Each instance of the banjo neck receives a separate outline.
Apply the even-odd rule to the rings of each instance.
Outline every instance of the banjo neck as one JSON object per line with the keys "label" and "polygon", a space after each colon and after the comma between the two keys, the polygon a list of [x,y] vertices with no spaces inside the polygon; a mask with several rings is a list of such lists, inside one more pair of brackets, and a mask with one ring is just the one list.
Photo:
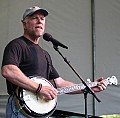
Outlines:
{"label": "banjo neck", "polygon": [[[58,88],[58,95],[64,94],[77,91],[78,90],[84,90],[86,88],[84,84],[80,83],[81,84],[76,84],[72,86],[65,87],[61,88]],[[112,84],[117,85],[117,80],[115,76],[110,77],[112,78],[108,77],[108,78],[104,80],[107,84],[111,85]],[[100,85],[100,82],[96,82],[98,81],[94,82],[88,82],[86,83],[88,87],[95,87]]]}

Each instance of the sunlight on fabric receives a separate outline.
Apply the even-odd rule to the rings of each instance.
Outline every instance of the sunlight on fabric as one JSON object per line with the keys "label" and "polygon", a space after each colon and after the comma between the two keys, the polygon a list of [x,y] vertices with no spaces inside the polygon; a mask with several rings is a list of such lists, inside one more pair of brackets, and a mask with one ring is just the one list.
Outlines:
{"label": "sunlight on fabric", "polygon": [[113,114],[109,115],[102,115],[99,117],[106,118],[120,118],[120,114]]}

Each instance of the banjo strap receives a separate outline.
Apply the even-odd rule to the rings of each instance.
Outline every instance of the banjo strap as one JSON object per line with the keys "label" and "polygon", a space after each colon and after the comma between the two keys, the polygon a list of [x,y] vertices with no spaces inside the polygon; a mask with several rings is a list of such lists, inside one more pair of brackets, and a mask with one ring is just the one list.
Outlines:
{"label": "banjo strap", "polygon": [[[49,78],[50,71],[52,70],[51,63],[50,58],[49,60],[48,54],[45,53],[45,50],[44,52],[47,63],[47,68],[48,66],[47,71],[47,78]],[[57,87],[54,79],[53,80],[54,86],[57,90]]]}

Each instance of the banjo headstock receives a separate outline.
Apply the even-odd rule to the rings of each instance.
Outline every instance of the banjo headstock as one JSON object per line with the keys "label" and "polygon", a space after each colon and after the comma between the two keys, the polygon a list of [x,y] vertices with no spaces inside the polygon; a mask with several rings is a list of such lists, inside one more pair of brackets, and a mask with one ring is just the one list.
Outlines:
{"label": "banjo headstock", "polygon": [[109,77],[106,79],[108,84],[110,85],[114,84],[112,85],[117,85],[118,83],[118,81],[116,77],[114,76],[110,77]]}

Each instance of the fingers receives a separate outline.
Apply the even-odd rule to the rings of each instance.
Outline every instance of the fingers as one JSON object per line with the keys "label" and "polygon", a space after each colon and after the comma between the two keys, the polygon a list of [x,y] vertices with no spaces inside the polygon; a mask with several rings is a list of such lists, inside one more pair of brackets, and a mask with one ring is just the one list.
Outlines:
{"label": "fingers", "polygon": [[107,87],[108,84],[106,83],[103,77],[101,77],[96,80],[101,83],[99,84],[104,86],[102,86],[103,88]]}
{"label": "fingers", "polygon": [[48,93],[48,97],[47,95],[48,99],[52,100],[53,99],[57,96],[57,93],[56,92],[52,90],[53,91],[49,91]]}
{"label": "fingers", "polygon": [[98,78],[96,81],[100,82],[105,79],[102,77]]}
{"label": "fingers", "polygon": [[[103,78],[101,78],[97,80],[101,83],[100,84],[99,86],[98,86],[100,90],[100,91],[105,90],[108,84],[105,82]],[[101,81],[99,81],[99,80],[100,80]]]}
{"label": "fingers", "polygon": [[104,85],[103,83],[98,86],[98,87],[100,91],[105,90],[106,89],[106,85]]}
{"label": "fingers", "polygon": [[58,93],[57,89],[53,88],[55,87],[47,86],[43,86],[40,92],[40,94],[42,94],[45,98],[47,100],[51,100],[55,99]]}
{"label": "fingers", "polygon": [[102,91],[106,89],[108,84],[106,83],[103,77],[98,78],[96,81],[99,82],[99,85],[96,87],[92,89],[97,92]]}

